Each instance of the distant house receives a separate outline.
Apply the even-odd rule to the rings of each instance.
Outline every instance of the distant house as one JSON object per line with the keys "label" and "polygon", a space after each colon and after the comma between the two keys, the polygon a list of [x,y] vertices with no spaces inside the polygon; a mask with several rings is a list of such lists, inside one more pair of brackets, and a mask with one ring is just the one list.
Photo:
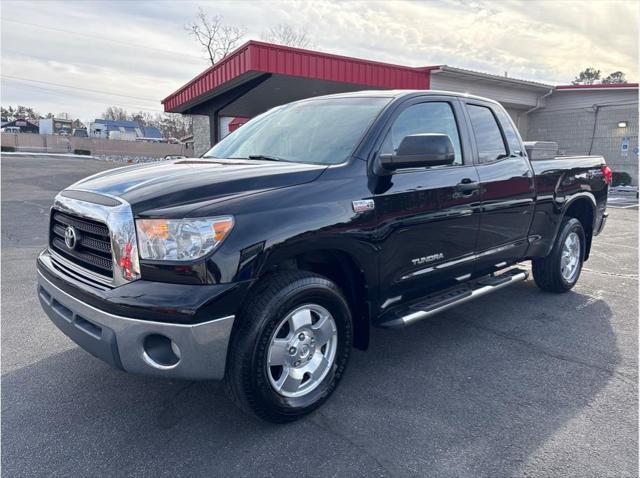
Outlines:
{"label": "distant house", "polygon": [[143,128],[142,126],[143,134],[144,139],[145,138],[156,139],[162,139],[163,137],[162,133],[160,132],[158,128],[154,127],[144,126]]}
{"label": "distant house", "polygon": [[142,132],[139,125],[133,121],[111,120],[97,119],[88,125],[88,135],[91,137],[96,137],[105,139],[114,138],[114,136],[124,136],[126,135],[133,136],[133,139],[142,135]]}
{"label": "distant house", "polygon": [[39,128],[37,132],[41,134],[48,135],[71,135],[73,128],[73,121],[68,119],[58,118],[44,118],[39,120]]}
{"label": "distant house", "polygon": [[140,126],[136,121],[120,120],[97,119],[89,124],[88,133],[89,137],[95,137],[107,139],[113,139],[136,140],[141,138],[159,140],[163,138],[162,133],[155,127]]}
{"label": "distant house", "polygon": [[[39,129],[38,125],[28,120],[24,119],[18,119],[11,121],[7,122],[3,122],[2,127],[3,130],[7,131],[7,127],[11,129],[8,131],[18,131],[21,133],[38,133]],[[17,130],[13,129],[15,128],[20,128]]]}

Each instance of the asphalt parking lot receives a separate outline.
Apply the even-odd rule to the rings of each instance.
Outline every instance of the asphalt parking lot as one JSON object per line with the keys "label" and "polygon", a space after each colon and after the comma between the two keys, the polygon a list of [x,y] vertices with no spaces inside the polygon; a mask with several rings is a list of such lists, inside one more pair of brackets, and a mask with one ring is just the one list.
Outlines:
{"label": "asphalt parking lot", "polygon": [[615,191],[609,196],[608,206],[613,209],[638,209],[638,199],[635,192],[631,191]]}
{"label": "asphalt parking lot", "polygon": [[31,157],[2,157],[2,476],[379,476],[484,477],[522,476],[637,477],[638,441],[638,208],[611,208],[606,231],[595,240],[591,259],[587,262],[577,288],[565,295],[544,294],[530,280],[399,331],[374,330],[369,352],[354,351],[348,371],[336,393],[318,412],[296,423],[280,427],[261,422],[238,412],[217,383],[169,381],[136,376],[117,371],[79,349],[50,323],[41,310],[35,292],[35,258],[46,243],[48,209],[56,192],[78,179],[117,165],[92,160]]}

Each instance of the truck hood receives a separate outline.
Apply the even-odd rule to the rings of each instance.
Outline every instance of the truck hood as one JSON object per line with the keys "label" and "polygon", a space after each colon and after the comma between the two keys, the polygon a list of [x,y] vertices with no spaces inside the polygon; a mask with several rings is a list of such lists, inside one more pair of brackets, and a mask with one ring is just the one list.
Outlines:
{"label": "truck hood", "polygon": [[157,210],[175,206],[181,206],[219,199],[235,197],[273,189],[297,185],[312,181],[318,177],[328,166],[311,164],[252,160],[203,159],[192,158],[119,168],[94,175],[84,179],[72,185],[67,189],[85,190],[121,198],[130,203],[135,214],[152,209]]}

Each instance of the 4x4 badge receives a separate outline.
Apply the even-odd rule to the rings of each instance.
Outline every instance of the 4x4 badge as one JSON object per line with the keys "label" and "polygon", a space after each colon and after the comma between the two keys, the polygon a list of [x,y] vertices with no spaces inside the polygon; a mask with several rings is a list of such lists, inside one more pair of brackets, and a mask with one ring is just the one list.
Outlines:
{"label": "4x4 badge", "polygon": [[359,213],[374,210],[375,206],[374,200],[370,199],[364,200],[358,200],[352,201],[352,205],[354,212]]}

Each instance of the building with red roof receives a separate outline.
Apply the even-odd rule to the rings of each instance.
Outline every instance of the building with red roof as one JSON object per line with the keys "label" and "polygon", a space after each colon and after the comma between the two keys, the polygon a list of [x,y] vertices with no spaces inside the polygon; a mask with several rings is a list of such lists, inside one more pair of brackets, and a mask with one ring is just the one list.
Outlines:
{"label": "building with red roof", "polygon": [[558,142],[562,154],[603,154],[614,171],[627,172],[637,185],[638,171],[638,84],[554,85],[441,65],[410,67],[254,41],[249,41],[169,95],[162,102],[165,111],[193,115],[195,153],[199,155],[254,116],[278,105],[314,96],[362,90],[407,89],[429,89],[460,92],[483,96],[499,101],[516,122],[524,139]]}

